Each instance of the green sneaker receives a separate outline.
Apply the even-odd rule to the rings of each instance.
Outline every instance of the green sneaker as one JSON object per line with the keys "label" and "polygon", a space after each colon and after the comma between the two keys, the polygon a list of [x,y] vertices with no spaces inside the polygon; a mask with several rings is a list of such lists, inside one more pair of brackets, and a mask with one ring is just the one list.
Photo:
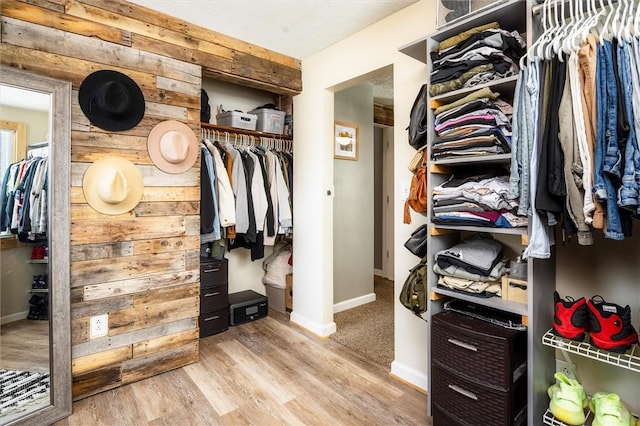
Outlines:
{"label": "green sneaker", "polygon": [[593,426],[634,426],[635,421],[627,408],[622,402],[617,394],[604,392],[598,392],[593,395],[589,404],[591,410],[594,414]]}
{"label": "green sneaker", "polygon": [[557,420],[569,425],[583,425],[586,420],[584,409],[588,404],[588,400],[585,392],[581,384],[574,379],[570,379],[560,372],[557,372],[554,376],[556,379],[556,383],[550,386],[547,391],[550,398],[549,410]]}
{"label": "green sneaker", "polygon": [[581,396],[582,404],[583,409],[588,407],[589,401],[588,397],[581,384],[577,380],[567,377],[563,372],[557,372],[553,375],[556,379],[556,383],[550,386],[547,391],[550,400],[553,396],[553,392],[557,389],[559,390],[560,386],[559,383],[564,383],[571,386],[576,388]]}

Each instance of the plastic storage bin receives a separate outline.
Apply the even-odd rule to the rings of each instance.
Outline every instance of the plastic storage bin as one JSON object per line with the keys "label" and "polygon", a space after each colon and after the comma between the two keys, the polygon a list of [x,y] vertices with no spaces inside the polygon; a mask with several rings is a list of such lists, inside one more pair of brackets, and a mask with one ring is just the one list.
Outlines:
{"label": "plastic storage bin", "polygon": [[248,130],[256,130],[257,117],[255,114],[239,112],[240,111],[228,111],[223,113],[216,115],[217,124],[223,126],[238,128]]}
{"label": "plastic storage bin", "polygon": [[286,113],[283,111],[265,108],[256,109],[248,112],[251,114],[255,114],[257,117],[257,123],[256,130],[269,133],[282,134],[284,127],[284,121]]}

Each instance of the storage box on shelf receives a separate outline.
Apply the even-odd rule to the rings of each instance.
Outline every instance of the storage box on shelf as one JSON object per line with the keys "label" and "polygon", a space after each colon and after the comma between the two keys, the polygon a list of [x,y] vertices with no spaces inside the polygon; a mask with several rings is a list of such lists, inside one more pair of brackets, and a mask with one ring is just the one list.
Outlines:
{"label": "storage box on shelf", "polygon": [[[553,259],[545,260],[532,259],[528,262],[526,299],[508,300],[508,296],[483,299],[436,287],[438,276],[431,270],[429,275],[430,291],[429,315],[432,321],[444,309],[443,302],[453,299],[461,299],[522,316],[522,323],[528,326],[522,337],[526,350],[527,372],[517,384],[522,387],[520,393],[526,400],[526,414],[516,419],[529,424],[539,424],[548,406],[547,387],[552,382],[555,369],[554,352],[540,344],[542,336],[548,329],[552,319],[552,296],[555,285],[555,264]],[[435,33],[400,48],[402,52],[428,65],[428,75],[432,68],[430,53],[444,40],[467,30],[495,21],[503,30],[516,31],[531,42],[530,2],[511,0],[502,2],[457,21]],[[528,242],[526,227],[510,228],[490,228],[475,226],[460,226],[448,224],[434,224],[434,212],[430,209],[428,220],[430,224],[428,260],[432,263],[436,253],[453,246],[474,233],[489,233],[506,246],[515,258]],[[465,171],[471,168],[486,169],[499,167],[509,172],[511,161],[511,153],[453,158],[429,159],[428,193],[432,194],[435,187],[442,184],[453,173]],[[428,337],[429,399],[428,411],[434,416],[434,424],[456,424],[459,419],[452,412],[454,405],[443,406],[438,400],[438,387],[443,375],[443,367],[437,363],[436,337],[432,329]],[[435,118],[433,110],[442,105],[461,99],[470,93],[485,87],[499,93],[503,99],[511,103],[517,80],[516,75],[472,87],[455,90],[429,98],[431,110],[428,114],[429,140],[431,147],[435,138]],[[460,398],[454,410],[476,406],[467,398]],[[512,423],[519,412],[510,413]],[[446,385],[442,392],[451,392]]]}
{"label": "storage box on shelf", "polygon": [[253,114],[250,114],[237,111],[228,111],[223,113],[216,115],[217,124],[219,125],[248,130],[256,130],[257,120],[257,116]]}
{"label": "storage box on shelf", "polygon": [[257,124],[255,130],[265,132],[276,134],[282,134],[284,128],[285,112],[283,111],[265,108],[260,108],[249,111],[249,114],[254,114],[257,118]]}

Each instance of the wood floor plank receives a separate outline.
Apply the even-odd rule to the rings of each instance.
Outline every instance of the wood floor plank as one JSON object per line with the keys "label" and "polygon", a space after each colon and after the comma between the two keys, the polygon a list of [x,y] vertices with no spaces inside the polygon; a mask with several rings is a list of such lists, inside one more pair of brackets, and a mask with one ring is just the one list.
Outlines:
{"label": "wood floor plank", "polygon": [[300,425],[409,425],[432,426],[432,421],[426,414],[427,399],[425,395],[405,384],[389,377],[388,368],[374,362],[330,339],[320,339],[303,329],[290,325],[287,318],[271,314],[267,317],[250,323],[230,327],[227,331],[200,340],[200,361],[184,367],[93,396],[75,403],[73,415],[56,426],[95,425]]}
{"label": "wood floor plank", "polygon": [[131,384],[136,401],[149,424],[159,423],[164,425],[164,420],[171,418],[182,418],[180,422],[175,424],[213,424],[218,417],[200,390],[183,369],[177,369],[154,377],[150,380],[144,380]]}
{"label": "wood floor plank", "polygon": [[225,391],[223,383],[217,375],[215,371],[219,370],[219,365],[211,364],[210,361],[211,357],[203,357],[201,351],[201,361],[184,367],[184,371],[199,388],[209,403],[218,415],[222,416],[239,408],[237,404],[231,400]]}

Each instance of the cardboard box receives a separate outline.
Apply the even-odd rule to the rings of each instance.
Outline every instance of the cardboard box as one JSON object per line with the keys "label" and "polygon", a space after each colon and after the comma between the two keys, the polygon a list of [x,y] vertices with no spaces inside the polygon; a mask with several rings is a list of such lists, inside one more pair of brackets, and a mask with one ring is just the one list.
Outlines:
{"label": "cardboard box", "polygon": [[505,275],[502,279],[502,298],[508,300],[520,303],[527,304],[528,302],[528,281],[511,278]]}

